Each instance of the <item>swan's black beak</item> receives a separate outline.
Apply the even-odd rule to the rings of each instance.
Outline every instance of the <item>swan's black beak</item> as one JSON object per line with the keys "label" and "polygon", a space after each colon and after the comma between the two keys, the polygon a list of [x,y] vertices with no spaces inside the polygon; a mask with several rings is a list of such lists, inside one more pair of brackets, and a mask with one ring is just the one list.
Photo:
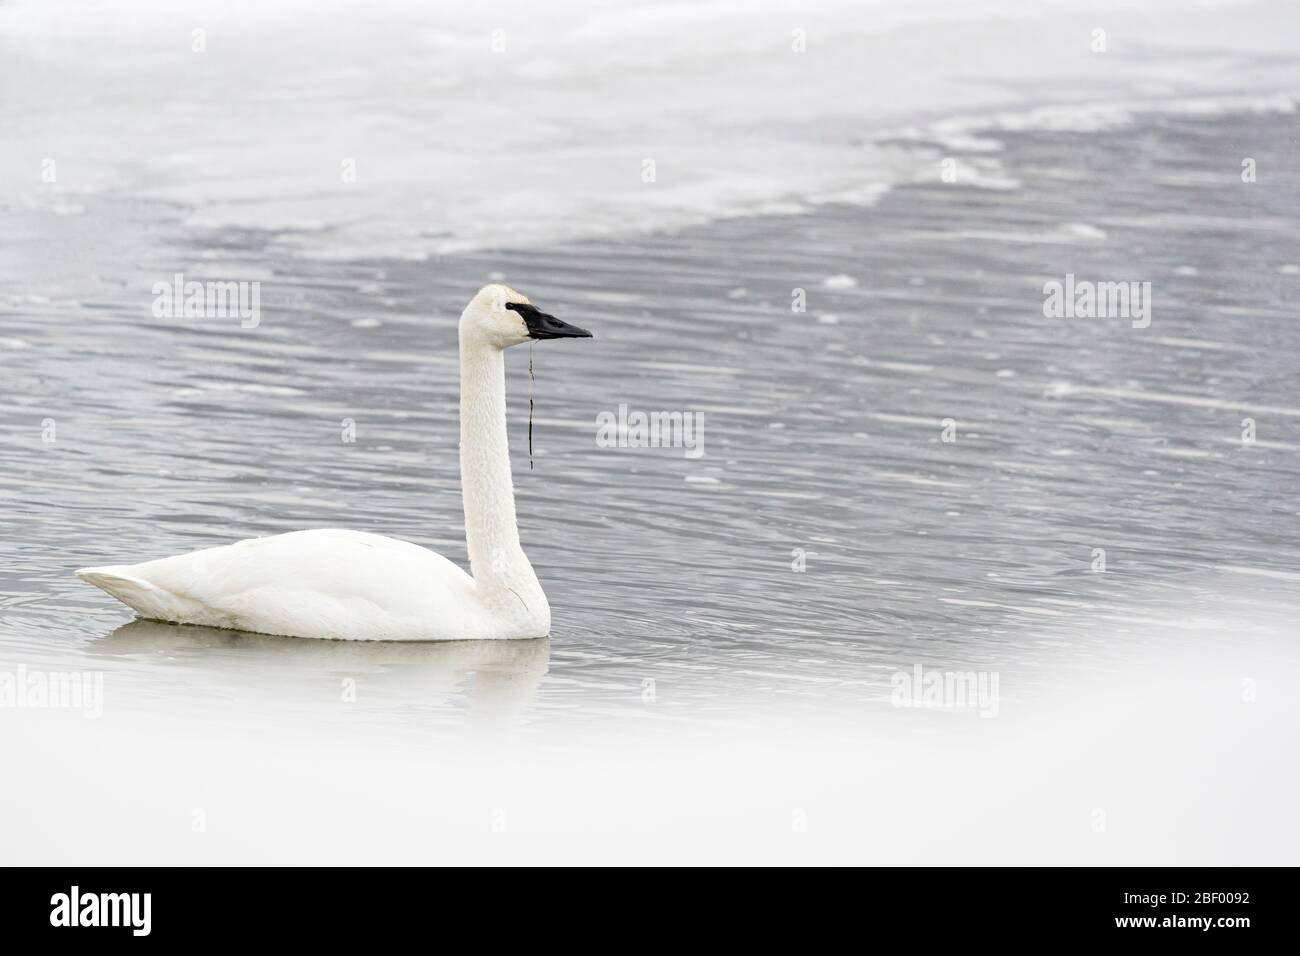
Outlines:
{"label": "swan's black beak", "polygon": [[593,337],[591,332],[565,322],[555,317],[540,311],[530,304],[516,303],[507,303],[506,308],[518,312],[525,322],[530,337],[534,339],[549,339],[579,337]]}

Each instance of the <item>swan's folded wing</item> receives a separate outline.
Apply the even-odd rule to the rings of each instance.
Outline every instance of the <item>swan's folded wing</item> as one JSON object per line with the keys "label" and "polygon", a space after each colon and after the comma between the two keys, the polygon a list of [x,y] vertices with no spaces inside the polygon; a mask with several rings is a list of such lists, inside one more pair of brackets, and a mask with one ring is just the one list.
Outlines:
{"label": "swan's folded wing", "polygon": [[131,566],[86,570],[85,579],[116,596],[143,617],[270,633],[373,639],[402,639],[398,634],[375,635],[375,627],[398,629],[471,605],[475,585],[469,575],[441,555],[408,542],[360,532],[324,529],[254,539]]}
{"label": "swan's folded wing", "polygon": [[135,574],[131,566],[106,566],[77,569],[76,574],[82,579],[106,592],[131,608],[141,617],[156,620],[183,620],[194,614],[201,614],[203,609],[201,604],[158,587]]}

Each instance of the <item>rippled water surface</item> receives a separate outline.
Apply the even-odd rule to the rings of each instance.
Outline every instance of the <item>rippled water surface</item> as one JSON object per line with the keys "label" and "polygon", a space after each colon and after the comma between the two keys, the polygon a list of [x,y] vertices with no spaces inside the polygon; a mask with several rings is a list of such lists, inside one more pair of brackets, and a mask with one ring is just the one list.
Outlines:
{"label": "rippled water surface", "polygon": [[[129,613],[70,574],[84,564],[142,560],[252,536],[337,525],[410,539],[466,564],[457,467],[455,323],[464,298],[482,282],[502,277],[556,313],[595,330],[594,341],[544,343],[510,353],[511,433],[522,536],[555,608],[550,649],[520,649],[517,692],[534,720],[617,715],[693,716],[735,720],[786,707],[867,711],[887,703],[890,674],[914,659],[1003,673],[1003,693],[1033,696],[1066,669],[1116,668],[1168,640],[1189,648],[1289,620],[1297,561],[1296,301],[1300,299],[1294,113],[1235,118],[1151,118],[1118,133],[1012,135],[1003,167],[1020,186],[996,191],[941,183],[897,189],[872,210],[830,206],[816,215],[737,221],[645,240],[398,262],[321,264],[268,257],[255,233],[185,239],[168,207],[106,204],[77,217],[16,216],[6,239],[4,287],[4,652],[57,667],[100,667],[133,705],[169,708],[292,668],[291,694],[273,678],[275,705],[310,713],[322,675],[372,677],[381,719],[395,708],[453,719],[484,694],[474,661],[510,662],[511,650],[337,648],[126,623]],[[231,319],[156,319],[151,284],[175,272],[260,279],[263,316],[255,329]],[[1122,319],[1045,319],[1042,283],[1068,274],[1150,280],[1155,291],[1149,329]],[[595,419],[620,407],[701,413],[704,452],[599,447]],[[1244,140],[1274,186],[1244,186],[1234,168]],[[534,452],[527,451],[528,361],[534,362]],[[433,695],[412,673],[445,672],[450,691]],[[793,289],[805,290],[807,312],[791,311]],[[1242,441],[1245,418],[1255,420],[1255,443]]]}
{"label": "rippled water surface", "polygon": [[[1083,53],[1091,15],[1021,16],[1012,0],[968,22],[941,4],[827,38],[805,61],[787,60],[784,12],[729,34],[730,7],[670,16],[661,46],[639,42],[640,18],[624,4],[524,31],[511,71],[489,69],[463,38],[478,21],[401,40],[381,16],[363,28],[366,49],[400,49],[382,83],[308,29],[300,47],[236,44],[246,72],[184,71],[153,126],[139,123],[169,52],[77,73],[77,51],[96,30],[45,26],[29,7],[1,9],[0,132],[19,146],[0,157],[0,678],[26,671],[103,675],[103,714],[0,707],[0,760],[19,784],[0,786],[0,840],[14,859],[70,862],[605,859],[864,862],[1295,862],[1295,739],[1300,498],[1300,174],[1295,53],[1279,49],[1281,6],[1192,44],[1227,8],[1199,8],[1156,32],[1143,5],[1111,4],[1112,57]],[[467,566],[458,471],[456,322],[468,297],[487,281],[504,281],[596,338],[538,343],[508,353],[509,426],[521,537],[553,606],[553,633],[540,641],[407,645],[308,641],[145,622],[71,573],[303,528],[340,526],[408,539]],[[153,287],[174,277],[260,282],[260,319],[156,316]],[[1151,320],[1046,316],[1044,286],[1076,281],[1151,283]],[[619,409],[699,415],[703,450],[601,447],[596,420]],[[986,707],[904,708],[892,692],[917,667],[998,681]],[[892,97],[873,70],[895,78],[950,41],[953,62]],[[464,143],[522,102],[491,164]],[[345,199],[332,179],[359,142],[377,159]],[[186,136],[250,123],[220,157]],[[988,63],[1023,47],[1035,90]],[[25,181],[48,155],[60,164],[57,189]],[[104,34],[146,46],[169,34],[158,17],[149,31]],[[660,182],[622,181],[654,149]],[[508,191],[526,154],[542,172]],[[236,22],[213,16],[214,55]],[[586,113],[587,89],[603,75],[605,96]],[[328,189],[300,171],[320,161]],[[560,57],[596,45],[604,60]]]}

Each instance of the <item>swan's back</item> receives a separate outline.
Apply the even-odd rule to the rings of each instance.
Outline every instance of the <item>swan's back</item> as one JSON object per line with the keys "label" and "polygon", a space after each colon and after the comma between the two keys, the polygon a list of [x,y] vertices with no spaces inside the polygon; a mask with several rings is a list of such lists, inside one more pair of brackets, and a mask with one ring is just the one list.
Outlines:
{"label": "swan's back", "polygon": [[483,625],[472,578],[452,562],[426,548],[383,536],[339,529],[320,529],[259,538],[134,565],[82,569],[76,573],[131,607],[143,618],[267,633],[338,639],[423,640],[478,636]]}

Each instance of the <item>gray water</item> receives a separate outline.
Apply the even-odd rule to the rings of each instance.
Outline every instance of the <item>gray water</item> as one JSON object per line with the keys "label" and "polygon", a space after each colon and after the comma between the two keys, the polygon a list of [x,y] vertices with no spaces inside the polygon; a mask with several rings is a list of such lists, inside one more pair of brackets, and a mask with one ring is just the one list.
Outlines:
{"label": "gray water", "polygon": [[[1293,665],[1300,544],[1297,498],[1300,235],[1296,113],[1154,116],[1109,132],[1002,132],[1004,189],[931,181],[893,189],[873,208],[828,205],[808,214],[737,219],[669,233],[527,251],[492,249],[419,261],[316,262],[275,253],[270,233],[194,230],[177,206],[100,199],[75,216],[9,211],[0,240],[0,664],[105,673],[105,708],[159,723],[297,725],[367,741],[377,733],[455,740],[457,727],[500,724],[553,747],[574,746],[573,726],[615,738],[631,728],[669,741],[806,720],[841,739],[906,723],[890,704],[891,675],[914,665],[999,673],[1003,714],[1040,714],[1080,681],[1094,687],[1211,657],[1218,692],[1234,700],[1241,680]],[[511,444],[522,539],[554,609],[549,642],[411,647],[326,644],[145,623],[71,574],[80,565],[132,562],[304,527],[348,527],[408,539],[466,565],[458,480],[456,318],[471,293],[498,278],[596,338],[543,343],[508,354]],[[261,280],[261,324],[245,329],[236,318],[156,319],[151,286],[179,271],[188,278]],[[1043,283],[1069,274],[1097,281],[1150,281],[1153,320],[1045,318]],[[702,414],[704,452],[599,447],[595,419],[620,407]],[[1147,686],[1153,712],[1168,715],[1181,690]],[[534,370],[533,450],[527,443],[530,360]],[[1243,155],[1258,161],[1259,182],[1241,182]],[[891,147],[929,163],[926,142]],[[340,708],[340,685],[353,680],[356,705]],[[951,734],[984,733],[984,721],[965,722]],[[1292,737],[1293,712],[1269,732]],[[806,292],[807,312],[791,311],[796,289]]]}

